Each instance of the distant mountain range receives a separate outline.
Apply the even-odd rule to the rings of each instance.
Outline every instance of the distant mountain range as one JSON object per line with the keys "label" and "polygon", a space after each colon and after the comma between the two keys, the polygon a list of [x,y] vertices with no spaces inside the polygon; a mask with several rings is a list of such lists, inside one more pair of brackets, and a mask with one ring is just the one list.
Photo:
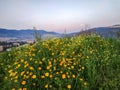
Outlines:
{"label": "distant mountain range", "polygon": [[48,32],[44,30],[33,30],[29,29],[25,30],[13,30],[0,28],[0,38],[11,38],[24,39],[32,40],[35,39],[35,34],[36,36],[35,32],[36,33],[38,34],[36,35],[41,35],[42,38],[57,37],[58,37],[62,36],[58,33],[54,32]]}
{"label": "distant mountain range", "polygon": [[[39,36],[40,34],[42,38],[56,37],[60,37],[64,36],[64,35],[54,32],[49,32],[45,30],[34,30],[30,29],[22,30],[13,30],[0,28],[0,38],[11,38],[22,39],[20,40],[24,39],[33,40],[35,39],[35,33],[36,31]],[[80,34],[84,32],[87,32],[85,33],[90,32],[94,32],[99,34],[104,37],[117,37],[117,33],[120,29],[120,24],[115,25],[106,27],[102,27],[92,28],[84,31],[72,33],[68,34],[68,36],[72,36]]]}
{"label": "distant mountain range", "polygon": [[115,25],[106,27],[102,27],[92,28],[84,31],[68,34],[71,36],[77,35],[85,33],[96,33],[106,38],[111,37],[112,38],[116,38],[117,36],[118,31],[120,31],[120,24]]}
{"label": "distant mountain range", "polygon": [[110,37],[114,38],[118,37],[117,36],[118,31],[120,31],[120,25],[115,25],[107,27],[102,27],[90,29],[96,31],[97,33],[106,38]]}

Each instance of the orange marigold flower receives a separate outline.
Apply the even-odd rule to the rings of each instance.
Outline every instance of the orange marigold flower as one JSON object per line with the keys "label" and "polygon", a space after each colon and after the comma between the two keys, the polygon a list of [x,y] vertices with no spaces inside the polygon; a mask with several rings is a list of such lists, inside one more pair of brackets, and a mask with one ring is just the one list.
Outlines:
{"label": "orange marigold flower", "polygon": [[35,79],[36,77],[36,75],[33,75],[32,78]]}
{"label": "orange marigold flower", "polygon": [[23,88],[22,90],[27,90],[27,88]]}
{"label": "orange marigold flower", "polygon": [[41,78],[45,78],[44,74],[43,76],[42,74]]}
{"label": "orange marigold flower", "polygon": [[49,75],[48,71],[46,74],[45,72],[45,76],[48,77]]}
{"label": "orange marigold flower", "polygon": [[30,70],[34,70],[34,68],[32,67],[30,67]]}
{"label": "orange marigold flower", "polygon": [[22,81],[22,83],[20,84],[25,85],[26,83],[26,81]]}
{"label": "orange marigold flower", "polygon": [[66,75],[64,74],[62,74],[62,79],[65,79],[66,77]]}

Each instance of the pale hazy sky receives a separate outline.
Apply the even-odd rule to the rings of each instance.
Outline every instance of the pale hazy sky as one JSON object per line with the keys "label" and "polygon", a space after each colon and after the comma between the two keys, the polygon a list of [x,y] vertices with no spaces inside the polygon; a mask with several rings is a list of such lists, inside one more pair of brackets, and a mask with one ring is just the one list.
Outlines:
{"label": "pale hazy sky", "polygon": [[103,26],[107,26],[115,24],[120,24],[120,0],[0,0],[0,28],[17,29],[32,29],[33,25],[34,26],[38,29],[43,29],[49,31],[64,32],[64,31],[66,27],[67,32],[71,32],[78,31],[80,30],[81,24],[87,24],[91,25],[91,27]]}

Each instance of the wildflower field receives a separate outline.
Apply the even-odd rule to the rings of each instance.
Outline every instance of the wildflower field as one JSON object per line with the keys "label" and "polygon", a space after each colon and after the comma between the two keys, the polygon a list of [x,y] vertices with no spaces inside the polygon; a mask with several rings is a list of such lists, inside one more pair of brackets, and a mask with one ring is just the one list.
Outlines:
{"label": "wildflower field", "polygon": [[81,36],[69,38],[57,38],[41,41],[36,42],[35,44],[26,46],[19,48],[15,49],[14,47],[11,51],[5,51],[7,52],[0,53],[0,90],[120,90],[120,39],[106,39],[96,35],[93,35],[89,36]]}

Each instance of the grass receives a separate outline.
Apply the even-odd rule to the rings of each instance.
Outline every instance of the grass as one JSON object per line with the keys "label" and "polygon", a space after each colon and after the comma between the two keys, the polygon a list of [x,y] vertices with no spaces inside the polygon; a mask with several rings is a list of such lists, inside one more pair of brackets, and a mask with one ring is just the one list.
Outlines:
{"label": "grass", "polygon": [[48,40],[38,42],[33,45],[30,45],[9,51],[4,52],[0,54],[0,90],[119,90],[120,88],[120,39],[106,39],[96,35],[92,35],[90,36],[81,36],[69,38],[62,38],[58,39],[56,38]]}

